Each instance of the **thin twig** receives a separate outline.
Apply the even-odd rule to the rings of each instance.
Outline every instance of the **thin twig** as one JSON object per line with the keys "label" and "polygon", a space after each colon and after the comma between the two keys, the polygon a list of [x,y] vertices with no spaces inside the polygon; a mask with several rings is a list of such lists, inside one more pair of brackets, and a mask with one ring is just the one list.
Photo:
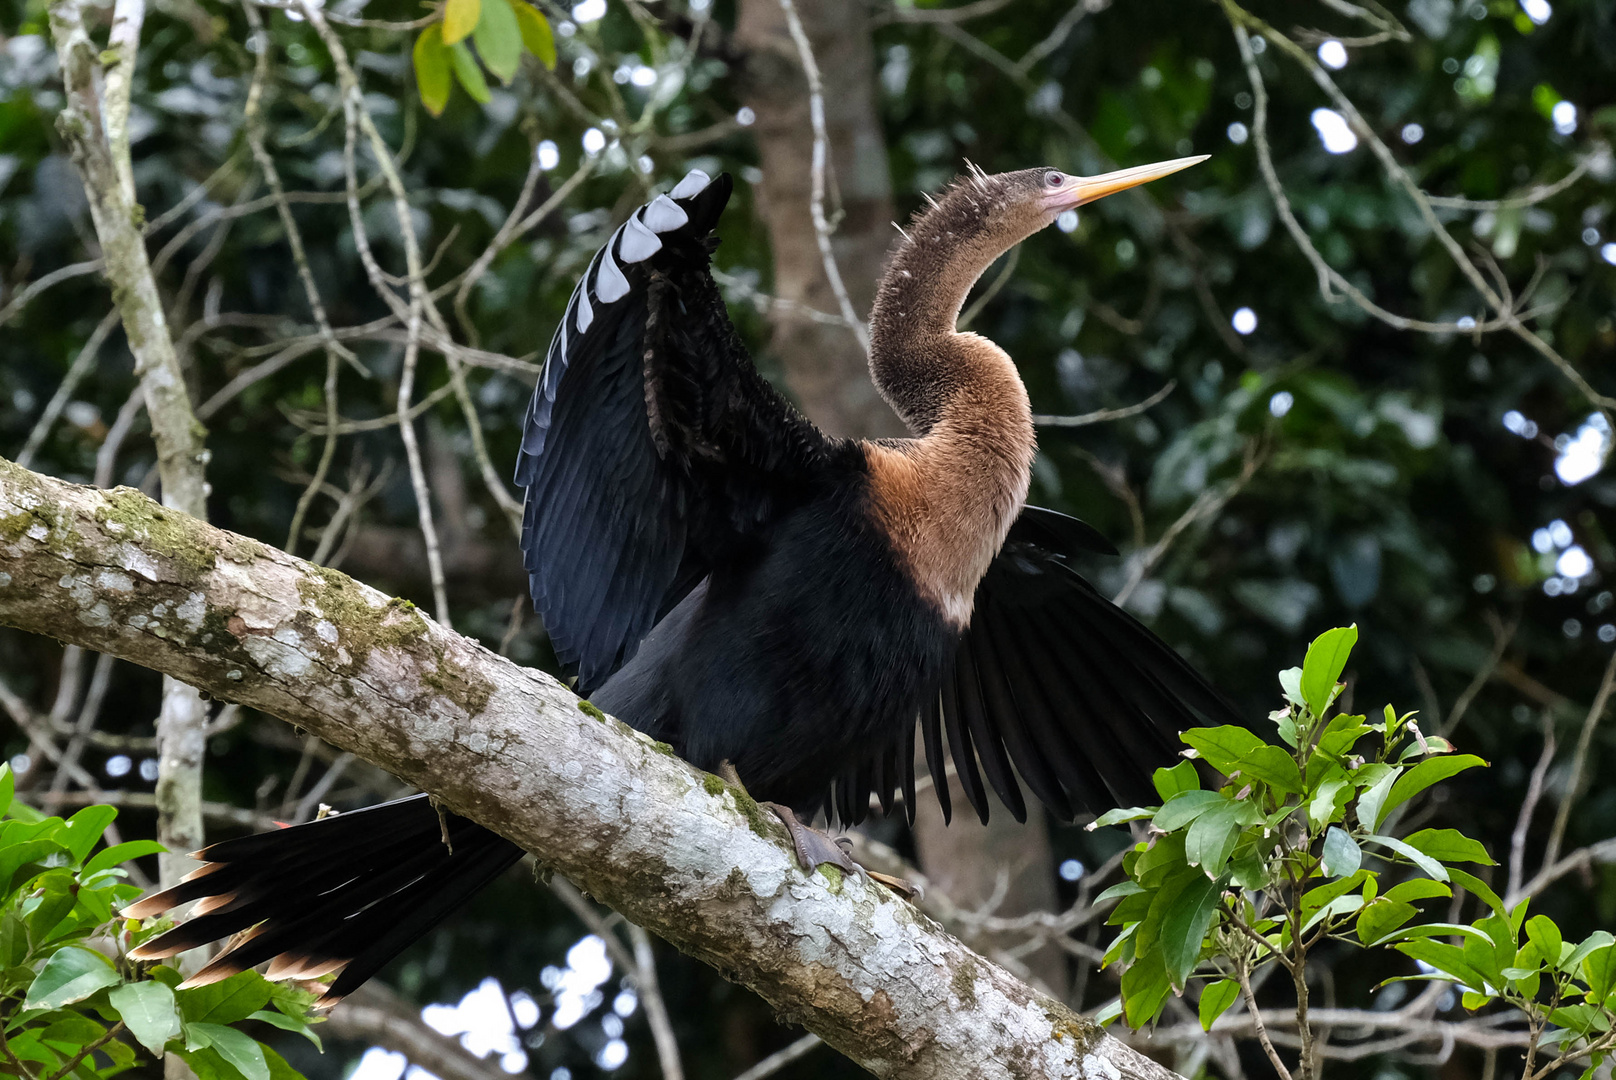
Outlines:
{"label": "thin twig", "polygon": [[733,1080],[760,1080],[773,1075],[786,1066],[805,1056],[817,1047],[823,1045],[823,1041],[817,1035],[807,1034],[780,1050],[763,1059],[742,1073],[737,1075]]}
{"label": "thin twig", "polygon": [[[1522,314],[1488,282],[1441,221],[1431,202],[1374,129],[1310,53],[1231,0],[1219,0],[1237,38],[1258,109],[1265,109],[1266,94],[1247,35],[1248,26],[1299,64],[1341,112],[1356,135],[1365,142],[1388,176],[1412,201],[1422,221],[1472,287],[1495,313],[1493,318],[1464,327],[1423,324],[1394,315],[1378,307],[1325,262],[1314,249],[1308,256],[1320,277],[1321,291],[1327,300],[1332,299],[1325,285],[1334,284],[1365,310],[1391,325],[1437,332],[1481,332],[1497,328],[1507,329],[1553,365],[1592,403],[1608,416],[1616,409],[1616,399],[1599,393],[1576,368],[1522,321]],[[1268,155],[1266,137],[1257,138],[1258,124],[1253,125],[1253,143],[1258,145],[1260,167],[1272,195],[1279,189]],[[1305,253],[1312,246],[1287,210],[1282,210],[1282,219]],[[1253,116],[1265,121],[1265,112]],[[1275,196],[1276,206],[1283,194]]]}
{"label": "thin twig", "polygon": [[1566,176],[1553,183],[1538,185],[1521,195],[1491,200],[1475,200],[1464,198],[1426,195],[1427,200],[1434,206],[1439,208],[1481,211],[1524,208],[1545,201],[1570,187],[1586,174],[1594,158],[1590,155],[1582,158]]}
{"label": "thin twig", "polygon": [[25,444],[14,460],[24,468],[32,468],[32,458],[42,445],[81,381],[94,366],[101,347],[119,321],[119,311],[114,307],[96,326],[33,427]]}
{"label": "thin twig", "polygon": [[407,197],[396,173],[391,153],[375,129],[365,105],[356,73],[349,64],[345,48],[325,20],[322,9],[307,0],[297,0],[304,15],[321,38],[331,56],[341,85],[345,122],[344,163],[350,215],[356,246],[375,291],[399,315],[400,299],[389,289],[366,236],[359,200],[355,148],[358,131],[363,128],[378,165],[392,190],[394,207],[406,256],[410,298],[404,316],[407,336],[396,408],[427,558],[436,618],[445,626],[451,625],[442,558],[415,430],[408,417],[420,348],[424,310],[428,306],[417,239]]}
{"label": "thin twig", "polygon": [[683,1080],[684,1075],[679,1049],[665,1001],[660,990],[651,938],[645,930],[637,925],[630,923],[628,929],[635,962],[635,987],[652,1033],[664,1080]]}
{"label": "thin twig", "polygon": [[1265,1052],[1281,1080],[1292,1080],[1291,1074],[1278,1054],[1276,1049],[1268,1034],[1252,990],[1248,972],[1243,964],[1236,968],[1237,978],[1244,1001],[1256,1033]]}
{"label": "thin twig", "polygon": [[270,188],[305,295],[326,350],[327,363],[322,396],[326,409],[328,430],[313,477],[300,495],[289,525],[284,550],[295,555],[298,536],[310,505],[329,470],[337,443],[339,357],[358,363],[352,352],[336,340],[305,251],[301,231],[292,212],[276,165],[266,146],[264,128],[260,112],[264,88],[267,83],[272,41],[263,26],[260,13],[254,3],[246,2],[243,7],[251,32],[257,43],[257,58],[244,112],[243,124],[253,156]]}
{"label": "thin twig", "polygon": [[1145,412],[1167,398],[1176,389],[1176,380],[1171,380],[1147,398],[1133,405],[1116,408],[1099,410],[1084,414],[1072,415],[1033,415],[1033,423],[1039,426],[1070,429],[1123,419]]}
{"label": "thin twig", "polygon": [[1487,659],[1476,671],[1471,681],[1456,700],[1443,725],[1440,733],[1446,737],[1456,729],[1476,697],[1493,676],[1519,625],[1519,618],[1514,619],[1506,626],[1493,611],[1489,611],[1487,615],[1494,634],[1494,643]]}
{"label": "thin twig", "polygon": [[1243,489],[1261,465],[1264,455],[1254,443],[1248,445],[1241,471],[1236,477],[1221,486],[1204,490],[1195,500],[1164,532],[1150,548],[1133,556],[1130,560],[1128,576],[1123,586],[1112,600],[1119,606],[1125,605],[1127,601],[1184,530],[1197,522],[1214,516]]}
{"label": "thin twig", "polygon": [[40,293],[61,282],[103,270],[105,262],[101,259],[94,259],[65,266],[44,275],[14,294],[12,299],[0,310],[0,327],[4,325]]}
{"label": "thin twig", "polygon": [[1520,897],[1525,858],[1524,852],[1527,835],[1534,812],[1542,794],[1544,779],[1553,760],[1556,744],[1551,716],[1545,712],[1542,725],[1544,744],[1538,760],[1531,773],[1528,788],[1518,815],[1511,839],[1511,852],[1505,901],[1506,906],[1513,907]]}
{"label": "thin twig", "polygon": [[1548,867],[1554,864],[1558,858],[1573,807],[1578,799],[1594,734],[1602,718],[1616,684],[1616,653],[1613,653],[1605,669],[1603,677],[1583,724],[1574,752],[1571,770],[1545,850],[1542,866]]}
{"label": "thin twig", "polygon": [[855,336],[864,352],[870,351],[868,330],[855,311],[841,275],[831,244],[832,228],[825,215],[826,177],[828,163],[829,139],[826,126],[823,87],[810,42],[792,0],[779,0],[808,85],[810,121],[814,136],[811,164],[811,185],[810,208],[824,271],[844,322]]}
{"label": "thin twig", "polygon": [[1007,255],[999,272],[988,286],[972,303],[956,321],[956,330],[962,332],[966,330],[991,300],[998,294],[1013,275],[1018,262],[1022,248],[1018,243]]}

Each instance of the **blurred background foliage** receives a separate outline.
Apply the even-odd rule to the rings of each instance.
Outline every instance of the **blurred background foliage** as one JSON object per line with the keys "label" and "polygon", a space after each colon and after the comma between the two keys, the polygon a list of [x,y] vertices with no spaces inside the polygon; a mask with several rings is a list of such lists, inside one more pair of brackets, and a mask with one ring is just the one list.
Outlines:
{"label": "blurred background foliage", "polygon": [[[1424,727],[1491,761],[1422,805],[1417,824],[1461,824],[1504,860],[1547,735],[1561,748],[1543,776],[1549,804],[1567,800],[1571,755],[1616,643],[1616,475],[1607,467],[1616,379],[1616,234],[1609,141],[1616,132],[1616,4],[1608,0],[1412,0],[1364,9],[1336,0],[1252,5],[1355,104],[1366,127],[1355,130],[1299,58],[1253,36],[1277,183],[1320,260],[1385,310],[1440,326],[1413,330],[1378,319],[1321,280],[1284,221],[1260,167],[1257,100],[1232,27],[1240,11],[1209,2],[981,0],[954,9],[872,0],[848,31],[871,35],[875,97],[900,221],[972,160],[991,172],[1047,164],[1081,174],[1199,152],[1212,160],[1169,180],[1092,206],[1027,242],[972,324],[1016,357],[1040,415],[1071,416],[1132,406],[1171,386],[1159,404],[1101,424],[1044,427],[1032,500],[1082,516],[1115,539],[1126,555],[1085,568],[1259,719],[1277,700],[1275,676],[1322,627],[1358,622],[1363,640],[1348,677],[1357,708],[1418,704]],[[245,110],[256,61],[268,50],[260,118],[328,313],[356,358],[335,365],[342,436],[293,547],[430,607],[431,591],[396,422],[403,337],[365,278],[342,195],[344,128],[332,59],[305,18],[267,3],[256,34],[241,6],[216,0],[157,0],[142,38],[131,123],[136,183],[175,336],[209,435],[213,521],[280,545],[325,447],[326,365],[285,232],[248,145]],[[735,0],[543,3],[559,57],[553,73],[530,55],[480,103],[456,87],[436,120],[420,104],[410,49],[435,10],[404,0],[341,0],[329,8],[381,135],[399,156],[411,210],[463,360],[493,474],[507,476],[537,357],[587,259],[631,208],[695,167],[739,177],[716,257],[737,323],[766,374],[782,374],[767,331],[776,265],[756,188],[762,181]],[[63,98],[41,0],[0,0],[0,451],[75,481],[154,485],[154,453],[104,281],[83,266],[98,254],[78,177],[52,124]],[[484,1067],[556,1079],[660,1074],[632,980],[557,898],[517,871],[390,969],[386,981],[416,1006],[444,1002],[427,1019],[491,1056]],[[513,533],[483,474],[442,354],[424,354],[415,392],[455,626],[528,665],[555,666],[527,603]],[[138,834],[154,779],[157,676],[0,630],[0,674],[12,716],[43,718]],[[397,783],[268,719],[225,710],[215,722],[206,772],[210,836],[398,793]],[[795,1039],[753,996],[659,947],[661,982],[690,1077],[730,1077]],[[1616,920],[1616,854],[1567,875],[1534,903],[1577,937]],[[1588,776],[1562,851],[1616,837],[1613,727],[1589,727]],[[1509,290],[1524,330],[1504,329],[1368,141],[1379,138],[1486,281]],[[57,778],[38,732],[8,734],[20,795],[57,812],[88,785]],[[1127,839],[1061,826],[1050,837],[1063,902]],[[589,169],[553,213],[502,251],[457,305],[453,293],[533,180],[528,210]],[[1462,1047],[1443,1063],[1393,1051],[1331,1066],[1339,1076],[1480,1075],[1482,1056]],[[1390,1008],[1399,992],[1345,953],[1326,964],[1339,1003]],[[385,189],[366,183],[363,220],[384,267],[402,268],[400,233]],[[320,1057],[291,1042],[282,1051],[311,1077],[339,1077],[377,1040],[354,1034]],[[1181,1067],[1267,1075],[1248,1048],[1213,1063],[1164,1038],[1153,1044]],[[1116,995],[1116,981],[1077,952],[1076,1004],[1093,1010]],[[850,1067],[821,1048],[774,1075],[843,1076]],[[405,1061],[380,1048],[363,1059],[365,1080],[396,1077]],[[1540,811],[1522,841],[1535,867],[1554,814]]]}

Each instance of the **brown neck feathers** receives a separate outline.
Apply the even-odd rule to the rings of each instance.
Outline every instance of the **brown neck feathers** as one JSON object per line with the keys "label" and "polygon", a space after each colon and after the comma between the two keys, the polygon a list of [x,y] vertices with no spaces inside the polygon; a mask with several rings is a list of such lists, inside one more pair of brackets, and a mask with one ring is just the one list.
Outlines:
{"label": "brown neck feathers", "polygon": [[1024,196],[1022,174],[987,176],[975,171],[949,188],[931,207],[917,216],[896,247],[880,283],[871,315],[871,372],[876,385],[913,432],[924,435],[937,422],[948,400],[966,388],[961,382],[975,365],[960,361],[982,339],[956,333],[955,322],[969,290],[996,258],[1049,222]]}

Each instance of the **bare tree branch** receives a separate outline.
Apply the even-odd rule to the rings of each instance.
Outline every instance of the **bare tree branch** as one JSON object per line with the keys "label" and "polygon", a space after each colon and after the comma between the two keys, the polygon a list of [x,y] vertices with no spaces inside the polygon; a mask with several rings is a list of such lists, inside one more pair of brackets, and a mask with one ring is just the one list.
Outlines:
{"label": "bare tree branch", "polygon": [[882,1077],[937,1080],[1087,1076],[1170,1080],[1172,1074],[968,949],[884,888],[834,872],[801,873],[783,829],[741,791],[680,761],[664,747],[583,705],[555,680],[517,666],[351,579],[159,506],[134,491],[79,487],[0,461],[0,622],[130,660],[286,720],[435,794],[448,808],[494,827],[595,897],[761,995],[776,1009]]}

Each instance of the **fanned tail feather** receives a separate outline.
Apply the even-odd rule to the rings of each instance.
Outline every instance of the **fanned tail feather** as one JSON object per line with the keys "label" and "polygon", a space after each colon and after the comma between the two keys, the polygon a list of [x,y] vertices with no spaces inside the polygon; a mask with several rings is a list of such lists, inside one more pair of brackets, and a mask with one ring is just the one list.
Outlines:
{"label": "fanned tail feather", "polygon": [[424,795],[213,845],[193,854],[207,861],[180,883],[123,909],[128,918],[149,918],[192,900],[200,901],[187,921],[132,950],[135,959],[160,959],[228,937],[229,946],[183,985],[206,985],[268,961],[268,979],[315,978],[337,973],[319,1004],[335,1004],[522,856],[521,849],[494,833],[454,814],[440,815]]}

